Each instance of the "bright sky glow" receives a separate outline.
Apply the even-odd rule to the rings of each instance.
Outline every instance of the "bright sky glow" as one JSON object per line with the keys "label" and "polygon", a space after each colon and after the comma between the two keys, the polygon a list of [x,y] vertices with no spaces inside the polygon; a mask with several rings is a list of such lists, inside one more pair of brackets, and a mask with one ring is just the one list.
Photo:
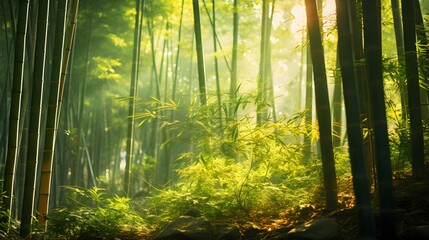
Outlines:
{"label": "bright sky glow", "polygon": [[293,18],[291,24],[291,30],[292,32],[296,32],[302,30],[306,24],[306,16],[305,7],[301,5],[295,5],[291,10],[292,15],[293,13]]}
{"label": "bright sky glow", "polygon": [[334,14],[335,14],[336,11],[335,0],[326,0],[324,4],[323,11],[323,16],[328,16]]}
{"label": "bright sky glow", "polygon": [[284,21],[283,14],[279,12],[275,12],[273,15],[273,17],[272,24],[274,29],[277,29],[277,27],[284,23],[285,19]]}
{"label": "bright sky glow", "polygon": [[[296,32],[303,29],[305,27],[306,23],[306,15],[305,6],[300,4],[296,4],[291,10],[293,17],[291,24],[291,28],[292,32]],[[327,17],[331,20],[333,15],[334,15],[336,11],[335,0],[326,0],[323,6],[323,18]],[[329,27],[332,25],[330,24],[335,24],[335,21],[329,21],[324,23],[329,25],[327,26],[323,26],[325,27]],[[335,18],[332,19],[335,20]]]}

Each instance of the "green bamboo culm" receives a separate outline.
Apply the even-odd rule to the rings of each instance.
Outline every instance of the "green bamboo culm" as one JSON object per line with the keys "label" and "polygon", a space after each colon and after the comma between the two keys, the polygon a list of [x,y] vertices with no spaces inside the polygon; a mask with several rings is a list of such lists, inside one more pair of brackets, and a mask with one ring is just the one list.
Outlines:
{"label": "green bamboo culm", "polygon": [[313,67],[316,110],[319,127],[322,159],[322,166],[326,199],[326,210],[330,211],[338,208],[338,194],[336,178],[335,162],[333,153],[332,134],[331,118],[327,84],[327,80],[323,46],[321,37],[317,6],[315,0],[305,0],[305,4],[307,20],[307,28],[310,44],[310,50]]}
{"label": "green bamboo culm", "polygon": [[344,100],[346,110],[347,130],[349,146],[349,151],[356,202],[356,209],[358,218],[359,226],[358,236],[367,239],[375,239],[375,223],[374,216],[371,204],[370,185],[367,176],[367,172],[365,162],[366,158],[364,152],[363,136],[361,122],[359,99],[355,69],[355,65],[353,51],[353,42],[351,34],[349,8],[346,1],[336,0],[337,15],[338,37],[338,53],[343,86]]}
{"label": "green bamboo culm", "polygon": [[416,50],[416,29],[414,11],[414,0],[401,0],[404,37],[405,62],[407,82],[408,98],[408,105],[410,128],[411,151],[412,159],[412,171],[414,177],[421,178],[424,173],[424,144],[422,123],[421,106],[420,95],[419,74]]}
{"label": "green bamboo culm", "polygon": [[134,122],[135,110],[135,105],[137,93],[138,73],[138,62],[140,50],[139,48],[140,36],[141,20],[140,20],[143,16],[141,5],[144,4],[144,0],[136,0],[136,11],[135,22],[134,37],[133,54],[130,87],[128,109],[127,139],[126,144],[126,161],[124,177],[124,192],[125,196],[129,196],[130,192],[130,183],[131,173],[133,158],[133,150],[134,130],[135,126]]}
{"label": "green bamboo culm", "polygon": [[47,118],[46,122],[44,148],[41,170],[41,176],[38,200],[37,217],[39,224],[46,226],[46,216],[48,212],[50,191],[51,184],[52,166],[55,150],[55,141],[57,133],[57,123],[60,109],[58,104],[60,93],[61,77],[63,62],[66,23],[68,3],[68,0],[60,0],[57,6],[56,27],[55,31],[54,48],[52,59],[52,66],[48,102]]}
{"label": "green bamboo culm", "polygon": [[[12,85],[11,108],[9,118],[8,148],[4,172],[3,193],[4,191],[2,209],[12,212],[12,207],[14,187],[16,164],[19,156],[20,144],[20,127],[23,123],[21,116],[22,99],[23,97],[24,65],[26,57],[26,38],[28,26],[29,10],[29,0],[21,0],[19,3],[17,30],[15,42],[15,48],[14,65]],[[8,223],[11,221],[8,218]]]}
{"label": "green bamboo culm", "polygon": [[200,15],[199,1],[197,0],[193,0],[193,6],[194,26],[195,36],[197,55],[198,77],[199,83],[200,101],[203,106],[207,105],[206,79],[205,72],[204,53],[203,48],[201,28]]}
{"label": "green bamboo culm", "polygon": [[416,29],[417,45],[416,45],[418,57],[418,64],[421,82],[420,86],[422,85],[427,87],[420,87],[421,107],[421,113],[422,121],[427,123],[429,120],[429,92],[427,88],[429,85],[429,44],[427,36],[427,30],[425,27],[426,22],[423,19],[422,11],[420,5],[419,0],[414,0],[414,9]]}
{"label": "green bamboo culm", "polygon": [[262,0],[262,19],[260,49],[260,56],[259,71],[257,79],[257,96],[256,100],[257,114],[257,124],[260,125],[267,120],[268,115],[267,102],[267,50],[268,52],[267,45],[268,47],[267,41],[269,41],[268,36],[268,22],[269,22],[268,18],[269,12],[268,14],[269,5],[268,0]]}
{"label": "green bamboo culm", "polygon": [[363,0],[362,5],[364,24],[364,36],[365,56],[367,63],[367,69],[372,113],[375,150],[375,158],[378,183],[379,203],[381,239],[396,239],[396,222],[392,178],[392,169],[391,165],[389,139],[386,115],[385,100],[383,77],[382,53],[381,0]]}
{"label": "green bamboo culm", "polygon": [[27,237],[31,231],[31,227],[33,218],[36,181],[38,171],[37,166],[38,166],[40,143],[41,136],[40,135],[41,123],[42,107],[44,92],[44,88],[46,57],[47,36],[48,28],[50,0],[39,0],[38,13],[37,29],[35,53],[34,59],[33,84],[30,114],[29,136],[25,172],[25,176],[21,222],[20,236]]}
{"label": "green bamboo culm", "polygon": [[[355,75],[357,84],[358,98],[360,106],[362,129],[372,129],[372,117],[370,107],[369,86],[365,63],[365,59],[363,45],[363,37],[362,18],[361,14],[358,14],[358,9],[362,7],[357,5],[356,1],[348,1],[348,11],[349,15],[351,32],[352,34],[353,54],[355,62]],[[374,140],[373,131],[366,131],[364,134],[363,143],[365,159],[365,163],[367,170],[367,178],[368,176],[370,187],[374,181],[375,182],[375,162]]]}
{"label": "green bamboo culm", "polygon": [[235,109],[237,98],[237,72],[238,50],[238,25],[239,21],[238,4],[238,0],[234,0],[233,5],[233,37],[232,56],[231,65],[230,90],[229,92],[230,96],[230,100],[229,117],[232,121],[236,120],[236,113]]}
{"label": "green bamboo culm", "polygon": [[[396,49],[399,65],[399,72],[403,72],[405,67],[404,39],[403,34],[403,30],[401,14],[401,10],[399,4],[399,0],[391,0],[392,12],[394,28]],[[401,118],[403,122],[406,122],[408,118],[408,114],[407,107],[408,109],[407,89],[406,85],[404,81],[399,81],[399,86],[401,101]]]}
{"label": "green bamboo culm", "polygon": [[178,75],[179,59],[181,47],[182,31],[183,20],[184,4],[184,0],[182,0],[181,4],[181,8],[179,25],[178,40],[174,68],[173,86],[172,93],[172,100],[175,101],[176,101],[177,83]]}
{"label": "green bamboo culm", "polygon": [[222,109],[221,88],[220,86],[219,67],[217,55],[217,43],[216,22],[216,0],[212,0],[212,25],[213,39],[214,59],[215,74],[216,80],[216,92],[218,109],[219,125],[219,126],[221,133],[223,128]]}
{"label": "green bamboo culm", "polygon": [[303,156],[302,160],[304,163],[309,161],[312,155],[312,142],[311,129],[312,125],[313,107],[313,65],[311,57],[311,50],[308,44],[305,49],[306,55],[306,66],[305,89],[305,98],[304,104],[305,112],[304,116],[305,130],[303,136]]}

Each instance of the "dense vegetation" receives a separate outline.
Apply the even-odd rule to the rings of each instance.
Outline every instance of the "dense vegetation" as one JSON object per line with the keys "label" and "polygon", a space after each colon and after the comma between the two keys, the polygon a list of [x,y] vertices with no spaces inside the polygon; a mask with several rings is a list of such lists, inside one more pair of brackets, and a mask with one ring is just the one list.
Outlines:
{"label": "dense vegetation", "polygon": [[252,227],[269,231],[280,226],[292,227],[310,219],[335,216],[344,236],[391,239],[409,226],[428,225],[426,176],[429,109],[428,102],[429,52],[427,22],[429,7],[427,1],[407,0],[315,1],[235,0],[201,1],[137,0],[117,1],[41,0],[19,1],[5,0],[1,2],[0,53],[0,107],[3,114],[0,119],[0,168],[2,175],[0,238],[119,239],[148,239],[173,219],[194,210],[213,222],[227,222],[240,226],[242,239],[246,239],[245,229]]}

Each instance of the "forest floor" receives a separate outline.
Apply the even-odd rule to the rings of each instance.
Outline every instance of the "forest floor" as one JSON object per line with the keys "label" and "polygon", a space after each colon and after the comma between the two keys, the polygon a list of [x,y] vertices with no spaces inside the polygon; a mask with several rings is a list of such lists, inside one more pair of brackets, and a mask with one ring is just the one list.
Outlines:
{"label": "forest floor", "polygon": [[[409,175],[394,179],[393,183],[394,187],[395,197],[397,227],[396,232],[399,234],[405,230],[414,227],[429,225],[429,178],[428,171],[426,171],[425,178],[417,180]],[[356,213],[351,209],[346,209],[339,212],[333,216],[338,224],[343,235],[344,239],[353,239],[357,234],[358,226]],[[379,213],[376,211],[375,216],[376,224],[379,225]]]}
{"label": "forest floor", "polygon": [[[285,239],[279,235],[286,236],[286,234],[279,234],[279,232],[287,232],[296,227],[313,219],[322,218],[332,218],[337,223],[341,238],[347,240],[352,239],[356,239],[358,228],[358,222],[355,210],[351,207],[344,207],[331,212],[324,212],[323,210],[311,207],[306,207],[294,212],[287,213],[280,219],[274,219],[270,218],[264,219],[258,219],[258,222],[240,219],[216,220],[211,219],[212,224],[232,224],[240,227],[240,231],[241,239],[249,240],[266,239],[264,240]],[[400,178],[394,179],[394,185],[396,209],[397,225],[396,231],[398,234],[409,228],[418,226],[429,225],[429,173],[425,178],[418,181],[409,175],[405,175]],[[376,224],[379,225],[379,214],[376,210],[375,215]],[[340,183],[352,186],[351,178],[348,182]]]}
{"label": "forest floor", "polygon": [[[233,217],[218,219],[209,219],[210,226],[219,226],[224,225],[235,226],[237,233],[234,238],[222,238],[230,240],[276,240],[285,239],[289,231],[297,227],[314,219],[334,219],[337,224],[340,238],[345,240],[356,239],[358,228],[358,222],[356,213],[353,207],[354,201],[353,194],[342,191],[344,188],[351,192],[352,178],[339,182],[340,200],[344,205],[339,209],[331,212],[323,212],[322,208],[316,207],[310,205],[299,209],[284,213],[279,217],[275,219],[271,217],[244,218],[238,214]],[[396,231],[398,234],[413,227],[429,225],[429,171],[427,171],[423,179],[417,180],[407,174],[399,178],[395,178],[393,182],[394,186],[397,223],[397,227]],[[138,239],[147,240],[152,239],[160,232],[160,228],[152,232],[130,238],[124,237],[112,237],[112,239]],[[51,238],[38,235],[26,239],[53,239]],[[322,204],[323,202],[321,189],[316,196]],[[379,221],[379,215],[376,211],[375,215],[376,225]],[[81,236],[76,239],[95,239]],[[18,236],[5,239],[20,239]],[[71,239],[66,236],[59,239]],[[172,238],[176,240],[189,238]]]}
{"label": "forest floor", "polygon": [[[429,225],[429,175],[427,170],[424,178],[418,181],[409,174],[403,176],[399,178],[394,179],[393,183],[394,187],[397,223],[397,227],[396,232],[399,234],[405,230],[413,227]],[[312,219],[322,217],[334,218],[338,225],[341,237],[346,240],[356,238],[358,229],[358,222],[356,213],[354,209],[349,207],[344,207],[332,212],[327,213],[322,210],[307,208],[302,209],[290,216],[293,221],[287,220],[289,216],[284,216],[284,219],[268,220],[262,227],[269,230],[281,227],[287,229],[292,229],[298,225],[309,221]],[[379,213],[377,211],[375,215],[376,224],[379,225]],[[351,178],[348,183],[342,183],[352,187]],[[246,239],[253,239],[248,236],[242,236]],[[269,237],[262,239],[270,239]]]}
{"label": "forest floor", "polygon": [[[429,225],[429,175],[427,170],[424,179],[417,180],[411,176],[411,174],[404,175],[399,178],[395,178],[393,181],[395,196],[396,213],[397,221],[396,232],[399,234],[405,230],[414,227],[426,225]],[[298,215],[302,216],[302,222],[306,222],[315,217],[327,217],[334,218],[339,227],[340,233],[343,239],[356,239],[358,228],[358,222],[356,213],[353,208],[342,208],[335,211],[327,213],[320,210],[312,213],[310,215],[306,212],[302,212]],[[375,215],[376,224],[379,225],[379,214],[376,210]],[[352,186],[351,179],[350,178],[350,182],[345,184]]]}

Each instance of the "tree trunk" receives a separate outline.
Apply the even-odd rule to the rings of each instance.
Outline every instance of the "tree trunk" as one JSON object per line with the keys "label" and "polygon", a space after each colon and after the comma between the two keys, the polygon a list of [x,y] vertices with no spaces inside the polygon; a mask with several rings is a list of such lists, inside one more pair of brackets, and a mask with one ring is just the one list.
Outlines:
{"label": "tree trunk", "polygon": [[[404,50],[403,29],[401,19],[401,14],[398,0],[391,0],[392,11],[394,27],[396,48],[398,59],[400,71],[404,68]],[[398,85],[400,91],[401,103],[401,110],[402,112],[401,117],[404,122],[408,119],[407,112],[408,101],[407,96],[407,91],[405,82],[400,78]]]}
{"label": "tree trunk", "polygon": [[305,0],[307,20],[307,27],[310,43],[311,55],[313,63],[314,82],[315,88],[316,111],[319,125],[323,173],[326,198],[326,208],[328,211],[338,208],[338,202],[336,176],[334,154],[333,155],[332,135],[331,118],[327,85],[327,80],[324,56],[324,52],[321,39],[320,28],[318,14],[315,0]]}
{"label": "tree trunk", "polygon": [[262,22],[261,29],[260,52],[260,58],[259,71],[257,81],[257,96],[256,101],[257,113],[256,111],[257,117],[257,121],[258,125],[260,125],[267,120],[268,115],[267,102],[267,71],[266,67],[267,59],[267,41],[269,41],[268,36],[268,18],[269,5],[268,0],[262,0]]}
{"label": "tree trunk", "polygon": [[[20,127],[23,121],[21,117],[21,107],[23,103],[24,68],[24,64],[26,57],[26,41],[27,29],[29,14],[29,1],[21,0],[19,4],[18,22],[15,43],[15,54],[12,84],[12,95],[9,121],[8,148],[3,179],[4,177],[3,190],[4,194],[2,200],[3,204],[2,209],[12,211],[12,201],[14,197],[14,186],[16,165],[19,158],[20,142],[22,130]],[[8,219],[8,224],[10,219]]]}
{"label": "tree trunk", "polygon": [[349,151],[356,202],[356,206],[359,224],[359,237],[366,238],[375,238],[375,222],[371,204],[370,187],[367,175],[367,170],[365,164],[365,159],[361,121],[358,91],[357,92],[353,51],[353,45],[348,11],[350,11],[346,1],[336,0],[337,14],[338,38],[338,46],[344,95],[344,99],[346,111],[347,129],[349,145]]}
{"label": "tree trunk", "polygon": [[124,180],[124,191],[126,196],[129,196],[130,192],[130,182],[132,166],[133,158],[133,153],[134,127],[135,105],[137,93],[138,74],[138,70],[139,62],[138,62],[140,51],[139,44],[141,36],[140,37],[141,19],[143,17],[143,13],[141,10],[141,4],[144,4],[144,0],[136,0],[136,13],[135,20],[134,39],[133,52],[132,67],[129,98],[128,109],[128,125],[126,147],[126,160]]}
{"label": "tree trunk", "polygon": [[218,107],[219,129],[221,134],[223,134],[223,129],[222,108],[221,89],[220,85],[219,68],[219,67],[217,55],[217,43],[216,22],[216,0],[212,0],[212,27],[213,37],[214,65],[215,69],[216,85],[217,105]]}
{"label": "tree trunk", "polygon": [[29,136],[28,152],[26,164],[25,180],[20,234],[22,236],[26,236],[30,234],[33,214],[36,180],[38,173],[38,163],[39,153],[41,122],[42,108],[44,88],[43,89],[45,75],[46,53],[49,8],[50,2],[49,0],[40,0],[38,7],[38,14],[35,57],[34,62],[35,64],[33,74],[33,85],[31,101]]}
{"label": "tree trunk", "polygon": [[200,16],[199,1],[197,0],[193,0],[193,6],[194,26],[196,45],[197,55],[198,77],[199,81],[200,101],[201,105],[207,105],[206,79],[205,73],[204,56],[202,37],[201,29]]}
{"label": "tree trunk", "polygon": [[381,2],[378,0],[366,0],[362,1],[365,30],[365,55],[367,62],[368,77],[370,86],[369,90],[371,101],[371,105],[373,120],[373,127],[375,143],[375,157],[378,180],[379,198],[380,203],[381,233],[383,239],[395,239],[396,233],[395,209],[392,180],[392,170],[390,156],[389,140],[386,116],[383,82],[381,23]]}
{"label": "tree trunk", "polygon": [[304,122],[305,130],[303,138],[303,162],[307,162],[311,159],[312,155],[312,130],[313,100],[313,65],[311,57],[311,52],[310,47],[311,46],[307,45],[306,52],[306,70],[305,93],[305,99],[304,108],[305,106]]}
{"label": "tree trunk", "polygon": [[62,0],[58,2],[57,9],[54,49],[52,60],[52,68],[49,92],[47,118],[45,132],[45,139],[44,148],[41,171],[41,176],[37,215],[38,223],[46,227],[46,216],[48,212],[51,182],[52,168],[52,163],[54,158],[54,154],[57,131],[57,125],[59,113],[60,110],[58,105],[60,93],[61,77],[63,60],[65,31],[65,27],[67,15],[67,8],[68,0]]}
{"label": "tree trunk", "polygon": [[419,0],[414,0],[414,8],[416,28],[417,38],[418,44],[417,48],[418,56],[418,62],[420,74],[422,77],[422,85],[426,86],[426,89],[420,88],[421,99],[421,103],[422,119],[424,122],[428,122],[429,118],[428,99],[428,92],[427,88],[429,85],[429,48],[427,36],[427,32],[425,28],[421,10]]}
{"label": "tree trunk", "polygon": [[337,68],[334,73],[334,85],[332,106],[333,112],[333,120],[332,118],[333,124],[333,145],[334,149],[340,147],[342,142],[342,136],[341,138],[342,132],[342,90],[341,77],[340,68],[339,57],[337,53],[336,65],[336,69]]}
{"label": "tree trunk", "polygon": [[404,44],[405,58],[407,82],[409,110],[410,126],[411,153],[412,157],[412,171],[414,176],[419,178],[423,176],[424,170],[424,147],[422,123],[421,111],[420,92],[418,68],[416,49],[416,35],[414,11],[414,1],[408,0],[402,0],[402,16],[404,32]]}
{"label": "tree trunk", "polygon": [[[275,6],[275,0],[272,0],[271,7],[271,11],[268,19],[267,26],[266,47],[265,68],[266,76],[267,105],[270,106],[271,110],[271,115],[268,116],[273,118],[272,119],[275,123],[277,120],[276,107],[275,100],[274,83],[272,71],[271,46],[271,40],[270,42],[271,35],[272,23]],[[269,111],[267,111],[267,114],[269,114]]]}
{"label": "tree trunk", "polygon": [[354,52],[353,50],[354,55],[356,79],[359,97],[358,95],[360,107],[361,122],[363,129],[368,129],[363,135],[363,145],[364,149],[365,163],[367,170],[367,176],[371,186],[373,182],[373,175],[375,171],[374,164],[374,138],[372,130],[372,117],[370,107],[370,100],[368,86],[368,80],[364,62],[365,60],[363,49],[362,34],[362,19],[358,15],[356,1],[349,1],[349,10],[351,26],[351,35]]}
{"label": "tree trunk", "polygon": [[180,19],[179,28],[178,38],[176,55],[174,69],[173,90],[172,88],[172,100],[175,101],[176,101],[177,84],[178,74],[179,59],[181,46],[182,32],[183,15],[184,9],[184,0],[182,0],[181,7]]}
{"label": "tree trunk", "polygon": [[230,96],[229,119],[233,121],[235,121],[237,116],[236,108],[237,94],[238,89],[237,88],[237,77],[238,47],[238,25],[239,21],[238,4],[238,0],[234,0],[233,5],[233,39],[231,67],[231,74],[230,91],[229,89]]}

